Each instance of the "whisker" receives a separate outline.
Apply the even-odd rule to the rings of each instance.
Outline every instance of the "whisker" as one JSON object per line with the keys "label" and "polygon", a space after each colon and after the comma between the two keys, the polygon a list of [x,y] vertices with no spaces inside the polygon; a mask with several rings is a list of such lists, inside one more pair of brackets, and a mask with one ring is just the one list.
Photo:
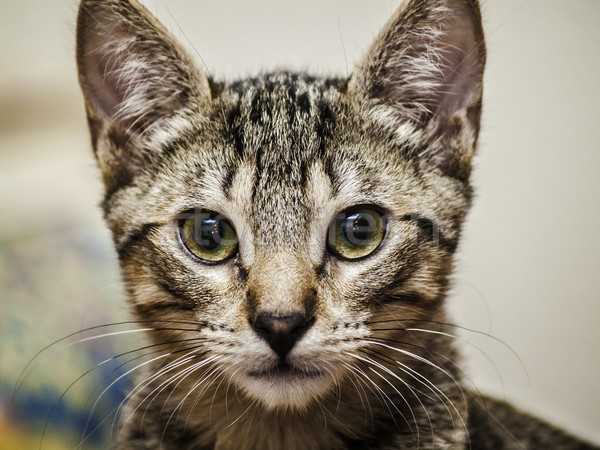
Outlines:
{"label": "whisker", "polygon": [[[491,339],[510,351],[513,356],[517,359],[527,378],[529,384],[531,384],[531,380],[525,365],[519,355],[512,347],[502,340],[486,332],[451,323],[432,320],[420,319],[409,319],[396,318],[392,319],[389,319],[364,322],[368,325],[381,324],[401,322],[415,323],[413,322],[430,323],[436,325],[455,328],[464,331],[483,336],[487,338]],[[373,331],[421,331],[434,332],[434,330],[429,330],[425,329],[401,327],[397,328],[392,328],[371,329]],[[472,345],[469,341],[464,340],[457,336],[439,331],[437,333],[441,334],[443,333],[447,336],[457,339]]]}
{"label": "whisker", "polygon": [[[120,409],[124,403],[129,397],[129,393],[119,404],[119,405],[112,410],[107,416],[107,418],[114,413],[112,424],[111,423],[110,435],[113,436],[117,418],[118,418]],[[138,359],[148,356],[148,355],[162,351],[161,349],[156,351],[150,352],[129,360],[119,366],[115,371],[124,365]],[[186,351],[197,347],[190,347],[179,351]],[[171,353],[177,353],[176,351]]]}
{"label": "whisker", "polygon": [[405,421],[414,437],[414,432],[411,427],[406,418],[398,409],[394,403],[380,386],[376,383],[361,369],[354,367],[350,365],[346,365],[347,368],[365,379],[371,383],[376,390],[377,394],[370,388],[368,384],[365,384],[373,393],[381,398],[383,404],[386,408],[396,427],[396,428],[400,429],[395,419],[395,415],[390,408],[389,405],[390,404],[397,410],[400,415]]}
{"label": "whisker", "polygon": [[[116,379],[107,387],[101,393],[96,400],[88,416],[88,421],[87,421],[82,434],[82,438],[78,447],[80,447],[91,435],[94,432],[105,422],[108,416],[101,422],[86,436],[86,432],[92,415],[98,403],[102,397],[112,386],[131,373],[139,368],[151,363],[180,352],[188,349],[179,350],[166,353],[137,365],[120,376]],[[121,402],[118,407],[113,410],[118,412],[123,405],[136,391],[141,383],[128,393],[128,395]],[[163,373],[163,368],[153,375],[155,377],[160,377]],[[192,351],[201,347],[199,346],[192,347]],[[185,357],[185,354],[177,359]],[[113,428],[114,426],[114,419],[113,421]]]}
{"label": "whisker", "polygon": [[[52,347],[73,337],[84,333],[100,329],[114,326],[131,325],[136,325],[152,323],[168,323],[200,326],[203,323],[191,321],[159,320],[147,320],[145,321],[131,320],[92,326],[70,333],[54,341],[40,349],[28,362],[22,370],[15,383],[11,396],[11,402],[14,402],[15,396],[27,377],[31,370],[28,370],[35,360],[42,354]],[[65,346],[48,357],[56,354],[76,344],[102,338],[126,334],[148,331],[197,331],[197,329],[189,330],[177,328],[137,328],[132,330],[127,330],[108,333],[104,333],[100,335],[80,339]]]}
{"label": "whisker", "polygon": [[[249,417],[249,420],[244,424],[246,429],[245,438],[247,442],[249,438],[249,434],[252,429],[252,423],[256,415],[258,408],[259,402],[255,400],[251,403],[252,411]],[[232,427],[233,423],[229,425]]]}
{"label": "whisker", "polygon": [[[440,389],[432,382],[424,376],[409,366],[396,360],[391,360],[398,365],[400,370],[426,387],[433,393],[439,402],[443,404],[454,427],[454,418],[448,406],[448,402],[452,407],[458,416],[461,416],[454,404],[441,389]],[[413,391],[413,393],[421,405],[426,414],[430,426],[433,432],[433,426],[429,415],[427,409],[418,396]],[[419,393],[432,401],[436,400],[418,389],[413,388]],[[462,389],[459,385],[459,388],[462,394]],[[406,386],[410,389],[409,385]]]}
{"label": "whisker", "polygon": [[[475,344],[458,336],[443,332],[433,330],[421,329],[406,329],[410,332],[414,331],[435,334],[441,335],[455,339],[459,341],[476,349],[490,364],[494,370],[499,381],[501,385],[502,392],[505,392],[505,387],[503,378],[500,371],[498,367],[495,363],[483,349]],[[531,380],[523,362],[516,353],[512,353],[516,356],[525,372],[527,379],[529,384],[531,384]]]}
{"label": "whisker", "polygon": [[337,414],[335,414],[328,408],[323,404],[323,400],[318,399],[317,401],[323,413],[324,417],[324,425],[325,431],[327,428],[327,414],[341,427],[351,436],[356,439],[360,438],[356,433],[356,432],[347,427],[338,417]]}
{"label": "whisker", "polygon": [[88,415],[88,420],[84,429],[81,440],[79,444],[76,448],[80,448],[90,435],[97,429],[100,424],[86,436],[85,434],[89,425],[89,420],[102,396],[115,384],[122,379],[127,376],[132,372],[145,365],[168,356],[170,354],[164,354],[145,362],[140,364],[129,370],[120,376],[115,380],[106,388],[102,392],[99,397],[95,401],[89,414]]}
{"label": "whisker", "polygon": [[[217,356],[212,356],[208,358],[201,360],[189,367],[185,368],[165,382],[164,385],[153,397],[156,398],[171,384],[176,381],[178,382],[174,385],[164,401],[159,415],[162,416],[165,407],[169,402],[171,397],[179,386],[186,378],[197,370],[209,364],[215,360],[219,360]],[[152,400],[148,404],[142,418],[144,417]],[[214,370],[214,368],[209,368],[204,373]]]}
{"label": "whisker", "polygon": [[[88,400],[89,401],[96,391],[103,383],[105,381],[117,371],[127,364],[138,359],[143,358],[152,354],[159,353],[170,348],[173,344],[177,344],[172,348],[177,348],[181,344],[191,342],[200,342],[204,339],[199,337],[197,338],[191,338],[165,342],[157,344],[154,344],[143,347],[127,352],[121,354],[111,359],[115,359],[126,354],[149,349],[155,347],[162,347],[167,346],[166,349],[161,348],[143,354],[130,359],[117,366],[111,373],[105,376],[92,392]],[[174,354],[190,349],[197,348],[197,345],[180,350],[170,352]]]}
{"label": "whisker", "polygon": [[[194,352],[200,347],[198,346],[191,349],[184,354],[180,356],[137,384],[128,394],[119,406],[119,409],[130,399],[140,391],[154,381],[162,377],[171,371],[175,370],[193,360],[196,357],[200,355]],[[138,402],[136,406],[127,419],[123,422],[122,427],[124,428],[137,409],[145,403],[148,398],[153,395],[164,386],[168,384],[173,378],[178,376],[182,372],[177,372],[177,373],[161,383],[148,394],[144,398],[144,399]],[[144,413],[144,415],[150,405],[148,404]]]}
{"label": "whisker", "polygon": [[[188,397],[194,393],[198,387],[202,387],[200,391],[198,392],[195,400],[193,404],[194,408],[210,387],[211,383],[212,382],[208,382],[215,374],[220,375],[220,371],[218,366],[210,367],[203,372],[199,380],[195,382],[191,389],[189,389],[187,393],[183,398],[176,406],[171,414],[171,418],[174,414],[183,404],[188,398]],[[224,358],[215,356],[213,361],[220,362]],[[211,419],[212,413],[212,408],[209,411],[209,420]],[[204,366],[203,365],[195,369],[196,370]]]}
{"label": "whisker", "polygon": [[[196,349],[203,348],[200,346],[194,346],[171,352],[171,355],[182,352],[186,352],[161,368],[137,384],[134,388],[130,390],[126,397],[122,400],[116,409],[118,411],[136,394],[155,380],[176,369],[202,354],[196,353]],[[159,389],[161,386],[160,384],[158,387],[147,395],[145,399],[138,403],[132,414],[145,402],[147,398],[153,394],[155,390]],[[111,435],[113,434],[118,414],[115,414],[111,428]],[[144,413],[144,417],[149,405],[147,405]]]}
{"label": "whisker", "polygon": [[[205,381],[210,379],[215,373],[218,373],[218,368],[214,367],[208,371],[208,375],[205,375],[197,382],[194,385],[178,404],[175,407],[169,416],[163,430],[160,441],[162,444],[164,436],[171,421],[175,416],[179,409],[190,395],[195,391],[197,387],[201,386]],[[195,367],[186,374],[179,382],[174,389],[177,387],[182,380],[198,369],[203,367],[209,363],[215,360],[219,360],[220,358],[216,356],[211,356],[211,357],[198,363],[197,367]],[[207,389],[206,385],[199,395],[203,395]],[[168,401],[168,398],[165,403],[165,405]]]}
{"label": "whisker", "polygon": [[[442,367],[421,356],[415,354],[402,349],[399,349],[380,342],[366,340],[364,341],[393,350],[411,357],[436,369],[449,378],[459,389],[465,402],[465,396],[463,388],[457,379],[450,373]],[[459,418],[465,430],[468,430],[467,426],[462,416],[454,404],[448,398],[438,387],[425,377],[417,372],[413,369],[397,360],[397,363],[424,380],[434,389],[446,399]],[[454,420],[452,415],[450,412],[446,403],[442,402],[448,411],[453,424]]]}
{"label": "whisker", "polygon": [[479,405],[483,407],[487,413],[487,415],[509,435],[516,444],[524,450],[527,450],[527,447],[521,443],[521,441],[501,422],[487,407],[485,402],[485,398],[481,397],[481,401],[477,398],[473,397],[474,401],[478,401]]}
{"label": "whisker", "polygon": [[[365,413],[368,407],[370,417],[371,427],[372,431],[374,428],[374,419],[373,414],[367,394],[361,384],[362,380],[358,379],[356,374],[351,371],[350,373],[353,378],[357,379],[358,383],[358,386],[352,378],[350,380],[354,386],[360,399],[362,408]],[[363,398],[363,393],[364,395],[364,401]],[[366,405],[364,404],[366,400]],[[359,389],[360,386],[360,391]],[[362,390],[362,395],[361,393]]]}
{"label": "whisker", "polygon": [[[215,399],[221,385],[225,380],[226,379],[224,374],[222,372],[221,374],[221,380],[214,390],[209,409],[209,419],[212,418],[213,404],[214,406]],[[195,408],[198,399],[194,401],[193,408],[191,409]],[[186,423],[190,416],[188,413],[188,418],[186,419]],[[229,381],[231,380],[229,377]]]}
{"label": "whisker", "polygon": [[231,427],[241,419],[248,411],[248,410],[256,405],[258,401],[256,400],[254,400],[237,418],[226,427],[223,429],[225,430]]}
{"label": "whisker", "polygon": [[[167,343],[154,344],[128,351],[106,359],[96,364],[72,381],[59,397],[50,409],[45,421],[41,437],[42,441],[46,433],[50,418],[58,405],[68,393],[80,380],[98,368],[119,358],[126,355],[138,352],[155,347],[163,347],[171,344],[167,342]],[[132,361],[153,353],[163,351],[160,349],[136,357],[128,360],[117,367],[98,384],[88,399],[87,404],[96,390],[102,383],[105,380],[120,368]],[[188,339],[182,341],[189,341],[194,339]]]}
{"label": "whisker", "polygon": [[[366,353],[370,356],[374,358],[378,359],[382,362],[386,362],[396,365],[397,361],[382,353],[370,348],[363,348],[358,350],[362,353]],[[415,392],[425,397],[429,400],[434,401],[435,399],[428,394],[417,388],[412,386]],[[414,378],[413,374],[407,373],[402,367],[401,370],[409,375]],[[430,386],[426,385],[427,388],[431,390]],[[416,380],[423,384],[425,384],[420,380]]]}
{"label": "whisker", "polygon": [[[374,365],[383,370],[406,386],[415,396],[423,408],[428,418],[431,427],[431,422],[429,419],[429,415],[425,407],[418,396],[414,392],[408,383],[384,366],[378,363],[370,358],[348,353],[351,356],[362,361],[367,363],[370,369],[392,387],[393,390],[397,393],[408,408],[411,414],[413,422],[416,427],[416,432],[417,448],[419,447],[420,437],[420,430],[413,410],[410,404],[403,394],[386,378],[369,365]],[[410,423],[403,413],[398,408],[393,401],[392,404],[396,410],[401,416],[410,428],[412,429]]]}

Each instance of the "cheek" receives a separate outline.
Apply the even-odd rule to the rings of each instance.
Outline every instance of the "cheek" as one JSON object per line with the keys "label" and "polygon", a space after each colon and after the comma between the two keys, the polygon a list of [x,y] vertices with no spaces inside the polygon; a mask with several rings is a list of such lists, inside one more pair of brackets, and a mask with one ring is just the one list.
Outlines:
{"label": "cheek", "polygon": [[[179,320],[198,321],[198,326],[215,322],[226,322],[232,325],[236,322],[241,322],[240,317],[245,311],[244,288],[231,264],[225,264],[221,266],[204,266],[194,263],[185,264],[173,257],[167,258],[159,254],[146,255],[142,252],[126,261],[122,261],[123,274],[130,300],[139,319],[143,320],[172,318],[175,314]],[[142,256],[144,263],[139,263]]]}
{"label": "cheek", "polygon": [[369,311],[354,294],[351,289],[336,289],[335,291],[329,292],[324,292],[320,298],[318,310],[319,329],[323,334],[326,339],[329,336],[334,336],[345,328],[355,328],[364,322],[370,315]]}
{"label": "cheek", "polygon": [[199,305],[197,309],[197,316],[199,321],[205,324],[206,328],[217,327],[215,328],[226,329],[238,333],[245,330],[250,329],[248,318],[248,304],[245,285],[227,275],[224,275],[212,281],[211,292],[212,290],[212,300]]}
{"label": "cheek", "polygon": [[245,329],[249,328],[247,313],[247,301],[244,289],[238,288],[232,286],[228,289],[217,289],[214,300],[206,303],[198,308],[197,314],[198,318],[201,322],[205,323],[208,328],[212,326],[221,328],[225,327],[230,330],[238,332]]}

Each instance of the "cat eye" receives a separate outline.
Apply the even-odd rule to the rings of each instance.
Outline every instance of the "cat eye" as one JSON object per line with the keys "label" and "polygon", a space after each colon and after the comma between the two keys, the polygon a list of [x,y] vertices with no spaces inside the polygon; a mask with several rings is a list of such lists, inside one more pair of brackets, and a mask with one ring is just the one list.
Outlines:
{"label": "cat eye", "polygon": [[367,256],[374,252],[380,245],[385,235],[387,222],[385,215],[380,211],[372,207],[355,207],[347,210],[337,215],[333,220],[329,228],[327,243],[328,250],[333,254],[344,259],[351,260],[356,260]]}
{"label": "cat eye", "polygon": [[237,252],[238,244],[236,233],[232,225],[228,219],[222,215],[212,211],[202,210],[195,210],[182,214],[179,218],[179,233],[182,243],[190,253],[204,262],[213,263],[223,262],[231,257]]}

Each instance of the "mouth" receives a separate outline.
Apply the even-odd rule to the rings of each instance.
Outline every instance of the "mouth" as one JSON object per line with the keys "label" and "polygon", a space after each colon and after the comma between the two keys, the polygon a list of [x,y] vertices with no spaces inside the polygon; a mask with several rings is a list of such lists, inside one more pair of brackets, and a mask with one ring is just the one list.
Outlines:
{"label": "mouth", "polygon": [[299,367],[283,362],[281,364],[271,366],[265,369],[252,370],[238,375],[240,386],[250,397],[260,401],[268,410],[275,410],[279,408],[288,408],[301,410],[314,400],[327,392],[332,387],[332,380],[329,372],[313,368]]}
{"label": "mouth", "polygon": [[272,368],[265,370],[249,372],[248,375],[253,378],[274,379],[272,380],[301,379],[301,378],[312,379],[324,376],[322,371],[306,369],[300,369],[284,363]]}

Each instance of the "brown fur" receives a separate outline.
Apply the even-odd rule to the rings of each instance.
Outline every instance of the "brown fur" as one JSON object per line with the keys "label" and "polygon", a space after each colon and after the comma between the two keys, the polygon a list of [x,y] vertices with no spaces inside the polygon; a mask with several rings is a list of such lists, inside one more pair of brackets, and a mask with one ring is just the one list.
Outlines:
{"label": "brown fur", "polygon": [[[280,449],[364,449],[469,448],[499,448],[542,443],[551,434],[574,446],[577,442],[530,418],[536,432],[523,435],[519,424],[497,425],[496,416],[504,421],[506,407],[489,403],[463,389],[451,326],[445,319],[444,303],[461,226],[471,200],[469,178],[478,135],[485,50],[478,3],[474,0],[410,0],[392,17],[350,79],[329,79],[282,71],[227,84],[209,80],[159,23],[135,0],[82,0],[77,33],[79,75],[86,102],[93,147],[106,184],[105,215],[113,234],[134,315],[148,328],[147,339],[157,352],[149,355],[121,417],[119,448]],[[328,242],[335,216],[358,207],[380,212],[386,218],[386,233],[376,251],[351,261],[333,253]],[[234,226],[239,246],[230,258],[215,264],[194,256],[178,233],[183,219],[200,210],[222,215]]]}

